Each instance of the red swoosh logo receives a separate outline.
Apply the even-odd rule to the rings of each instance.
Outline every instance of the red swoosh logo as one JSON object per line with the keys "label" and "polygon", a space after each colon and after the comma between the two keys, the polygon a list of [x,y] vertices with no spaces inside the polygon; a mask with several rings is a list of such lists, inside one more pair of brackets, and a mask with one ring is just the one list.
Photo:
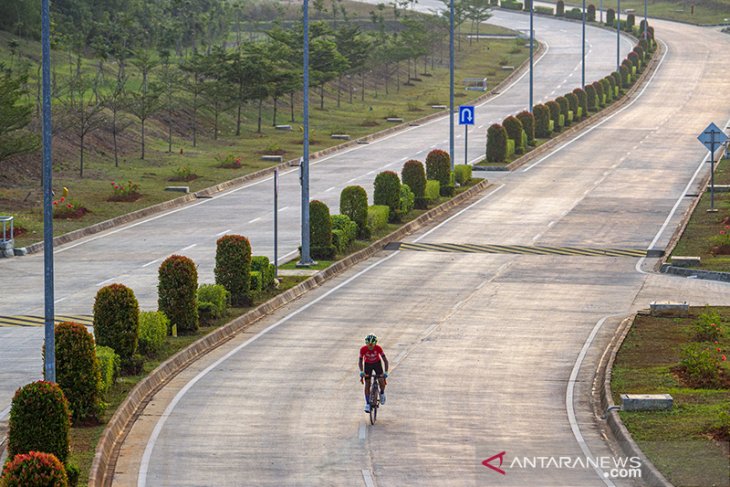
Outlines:
{"label": "red swoosh logo", "polygon": [[[486,467],[493,470],[498,473],[502,475],[506,475],[506,472],[500,468],[503,463],[503,458],[507,451],[503,451],[483,461],[482,464]],[[499,467],[495,466],[489,463],[498,458],[499,458]]]}

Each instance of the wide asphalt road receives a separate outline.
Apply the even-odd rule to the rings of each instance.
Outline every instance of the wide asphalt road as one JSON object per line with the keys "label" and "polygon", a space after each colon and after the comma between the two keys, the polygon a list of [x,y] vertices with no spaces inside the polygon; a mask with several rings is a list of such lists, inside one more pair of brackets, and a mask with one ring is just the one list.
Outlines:
{"label": "wide asphalt road", "polygon": [[[197,263],[201,283],[212,282],[216,238],[226,233],[240,233],[250,238],[255,254],[273,257],[273,191],[271,178],[266,178],[187,206],[59,247],[55,252],[55,284],[56,314],[90,314],[98,287],[115,282],[123,283],[133,288],[143,309],[156,309],[157,267],[170,254],[185,254]],[[311,197],[326,202],[335,213],[339,206],[339,192],[347,185],[360,184],[372,195],[372,182],[376,174],[385,169],[400,170],[404,161],[411,158],[423,159],[431,148],[448,149],[448,118],[442,118],[381,139],[368,145],[358,146],[317,161],[311,167]],[[547,49],[535,68],[535,103],[553,98],[580,85],[580,24],[540,18],[535,33]],[[41,360],[42,328],[0,328],[0,421],[10,402],[11,396],[17,387],[39,377],[42,367]],[[13,278],[0,295],[0,315],[43,315],[43,255],[38,254],[19,258],[0,260],[0,273]],[[526,108],[528,101],[528,77],[524,76],[499,95],[476,109],[477,123],[469,135],[470,160],[484,154],[487,125]],[[279,205],[280,239],[280,257],[292,258],[300,241],[300,195],[298,169],[293,169],[281,176]],[[588,81],[599,79],[615,69],[615,33],[589,26],[586,75]],[[515,28],[528,28],[527,16],[515,13],[497,12],[492,21]],[[457,138],[457,162],[462,163],[463,146]],[[632,48],[632,41],[623,40],[622,57]]]}
{"label": "wide asphalt road", "polygon": [[[621,317],[658,299],[687,300],[692,304],[728,304],[729,284],[648,273],[655,262],[623,257],[539,256],[401,250],[381,253],[268,318],[199,362],[153,399],[123,449],[114,485],[185,486],[435,485],[586,486],[634,485],[641,482],[620,478],[633,472],[577,466],[584,457],[620,461],[609,451],[588,400],[595,364]],[[553,154],[505,177],[485,196],[444,223],[408,238],[413,243],[435,243],[576,246],[599,248],[663,248],[687,208],[700,176],[707,173],[706,154],[695,137],[711,121],[724,125],[730,116],[729,81],[724,74],[730,58],[730,37],[714,30],[664,22],[654,23],[668,50],[656,75],[630,105]],[[367,333],[377,333],[393,366],[386,404],[375,427],[367,426],[356,366],[358,349]],[[502,453],[488,464],[503,469],[504,475],[481,462]]]}

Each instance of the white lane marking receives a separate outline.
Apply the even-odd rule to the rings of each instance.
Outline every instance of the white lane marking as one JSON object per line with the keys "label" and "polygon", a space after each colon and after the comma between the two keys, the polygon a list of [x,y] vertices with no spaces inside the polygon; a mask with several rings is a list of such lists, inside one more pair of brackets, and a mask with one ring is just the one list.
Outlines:
{"label": "white lane marking", "polygon": [[103,286],[103,285],[116,279],[117,279],[117,277],[113,277],[105,280],[98,283],[97,282],[97,286]]}
{"label": "white lane marking", "polygon": [[350,179],[346,182],[349,183],[353,182],[358,179],[357,177],[355,178]]}
{"label": "white lane marking", "polygon": [[262,217],[259,217],[255,218],[249,221],[248,224],[251,224],[256,222],[262,219]]}
{"label": "white lane marking", "polygon": [[289,208],[290,207],[286,206],[277,210],[279,211],[277,212],[281,212]]}
{"label": "white lane marking", "polygon": [[192,244],[188,246],[183,248],[176,252],[174,253],[181,253],[191,249],[197,246],[197,244]]}
{"label": "white lane marking", "polygon": [[406,161],[408,158],[409,157],[404,157],[400,159],[400,162]]}
{"label": "white lane marking", "polygon": [[534,244],[537,240],[541,238],[543,234],[542,235],[542,231],[541,233],[539,233],[533,237],[532,241]]}
{"label": "white lane marking", "polygon": [[481,129],[485,126],[482,124],[483,125],[479,125],[478,128]]}
{"label": "white lane marking", "polygon": [[[668,215],[654,238],[649,245],[647,249],[652,249],[666,229],[678,208],[684,199],[690,188],[693,184],[699,173],[704,166],[710,155],[708,150],[707,155],[703,158],[689,181],[676,201]],[[635,270],[641,274],[648,274],[648,272],[643,271],[641,267],[646,259],[646,257],[641,257],[635,266]],[[725,123],[730,123],[730,118],[729,121]]]}
{"label": "white lane marking", "polygon": [[334,189],[336,188],[333,186],[325,190],[325,192],[329,192],[333,190]]}
{"label": "white lane marking", "polygon": [[366,486],[367,487],[375,487],[376,485],[373,478],[371,473],[369,470],[363,469],[362,472],[364,482]]}
{"label": "white lane marking", "polygon": [[68,296],[66,297],[65,297],[55,300],[54,303],[55,304],[59,303],[66,300],[67,298],[68,300]]}
{"label": "white lane marking", "polygon": [[595,125],[582,132],[575,137],[540,159],[531,165],[522,170],[522,172],[527,172],[566,147],[570,145],[604,124],[633,105],[643,95],[647,88],[651,85],[654,78],[659,71],[659,69],[663,63],[669,51],[668,47],[663,41],[659,41],[665,46],[665,52],[660,61],[655,71],[639,93],[627,104],[612,114],[600,121]]}
{"label": "white lane marking", "polygon": [[373,171],[369,171],[367,174],[366,172],[366,175],[370,175],[376,172],[374,171],[376,170],[372,170]]}
{"label": "white lane marking", "polygon": [[[239,345],[202,371],[181,388],[159,418],[145,448],[140,464],[140,468],[138,476],[138,487],[146,487],[147,475],[153,450],[157,440],[166,422],[179,402],[194,385],[209,373],[231,357],[272,330],[323,300],[379,265],[398,255],[402,251],[396,251],[391,254],[375,262],[317,298],[289,314]],[[413,242],[418,242],[453,219],[495,194],[505,186],[501,186],[442,222]]]}
{"label": "white lane marking", "polygon": [[220,237],[226,234],[231,231],[231,229],[227,229],[227,230],[220,232],[219,233],[214,236],[216,237]]}
{"label": "white lane marking", "polygon": [[158,262],[162,259],[160,258],[159,258],[142,265],[142,268],[145,268]]}
{"label": "white lane marking", "polygon": [[361,422],[359,429],[359,431],[358,436],[361,441],[363,441],[367,439],[367,428],[365,424]]}
{"label": "white lane marking", "polygon": [[[574,393],[575,385],[580,368],[585,357],[595,337],[607,318],[614,316],[624,316],[622,315],[607,315],[602,318],[596,323],[588,337],[584,343],[571,372],[566,391],[566,408],[571,429],[578,443],[586,458],[595,458],[581,433],[576,417],[574,407]],[[601,469],[597,465],[593,467],[597,474],[607,487],[615,487],[615,484],[608,478],[608,474]]]}
{"label": "white lane marking", "polygon": [[551,221],[550,223],[549,221],[548,228],[550,228],[557,222],[555,221]]}
{"label": "white lane marking", "polygon": [[9,414],[11,409],[11,405],[0,411],[0,421],[3,421]]}

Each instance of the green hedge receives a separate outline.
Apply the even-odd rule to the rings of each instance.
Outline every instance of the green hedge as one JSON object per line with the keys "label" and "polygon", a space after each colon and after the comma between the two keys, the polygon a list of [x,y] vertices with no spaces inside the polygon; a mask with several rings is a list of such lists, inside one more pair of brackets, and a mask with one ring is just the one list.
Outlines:
{"label": "green hedge", "polygon": [[535,118],[535,136],[539,138],[550,138],[551,132],[549,125],[550,117],[550,111],[546,105],[538,104],[533,106],[533,114]]}
{"label": "green hedge", "polygon": [[524,152],[525,148],[522,141],[523,127],[522,123],[516,116],[509,116],[504,119],[502,124],[505,130],[509,139],[513,141],[514,145],[514,153],[520,154]]}
{"label": "green hedge", "polygon": [[[262,283],[263,289],[269,289],[275,287],[276,270],[275,265],[269,261],[268,257],[264,256],[253,256],[251,262],[251,270],[261,272],[263,281]],[[357,233],[357,225],[353,223],[355,226],[355,233]]]}
{"label": "green hedge", "polygon": [[586,91],[581,88],[575,88],[572,93],[575,94],[578,100],[578,116],[579,118],[588,116],[587,95]]}
{"label": "green hedge", "polygon": [[471,181],[472,177],[472,166],[467,164],[461,164],[455,166],[455,177],[457,182],[461,185],[467,184]]}
{"label": "green hedge", "polygon": [[486,154],[488,162],[504,162],[507,157],[507,145],[508,135],[506,129],[501,125],[496,123],[491,125],[487,131],[487,141]]}
{"label": "green hedge", "polygon": [[[554,11],[555,10],[551,7],[537,6],[534,7],[534,12],[538,14],[551,15],[553,15]],[[529,8],[525,9],[529,11]]]}
{"label": "green hedge", "polygon": [[523,129],[527,137],[527,143],[533,145],[535,138],[535,119],[534,115],[530,112],[525,110],[517,114],[516,116],[521,123],[522,123]]}
{"label": "green hedge", "polygon": [[318,200],[314,200],[310,202],[310,254],[313,259],[332,260],[336,254],[336,249],[332,242],[332,231],[330,213],[328,206],[324,203]]}
{"label": "green hedge", "polygon": [[559,122],[560,116],[560,105],[555,101],[553,100],[546,103],[546,107],[547,106],[550,113],[550,118],[553,122],[554,130],[558,132],[562,130]]}
{"label": "green hedge", "polygon": [[374,205],[368,207],[368,225],[370,229],[374,232],[387,227],[388,222],[389,218],[389,207],[385,205]]}
{"label": "green hedge", "polygon": [[[206,307],[206,313],[210,314],[204,318],[208,321],[226,316],[231,303],[230,298],[230,294],[223,286],[219,285],[203,284],[197,289],[197,294],[199,310],[203,304],[208,303]],[[254,288],[251,285],[249,292]]]}
{"label": "green hedge", "polygon": [[257,271],[251,271],[250,274],[251,287],[251,291],[254,295],[259,293],[262,291],[263,279],[261,272]]}
{"label": "green hedge", "polygon": [[555,16],[561,17],[564,16],[565,12],[565,4],[563,0],[558,0],[556,3],[556,7]]}
{"label": "green hedge", "polygon": [[595,111],[597,108],[597,96],[595,87],[591,84],[587,84],[585,87],[585,90],[587,98],[587,107],[589,111]]}
{"label": "green hedge", "polygon": [[554,100],[559,104],[560,112],[564,119],[566,127],[570,123],[569,116],[570,107],[567,98],[563,96],[559,96]]}
{"label": "green hedge", "polygon": [[390,211],[389,217],[391,222],[397,222],[401,220],[400,203],[400,189],[401,183],[397,174],[392,171],[383,171],[376,176],[374,183],[374,205],[385,205],[389,207]]}
{"label": "green hedge", "polygon": [[96,356],[99,364],[100,376],[101,380],[100,385],[100,390],[103,395],[106,395],[114,384],[121,373],[121,361],[119,355],[110,347],[96,345]]}
{"label": "green hedge", "polygon": [[512,0],[502,0],[500,3],[501,8],[512,10],[523,10],[523,4],[519,2],[516,2]]}
{"label": "green hedge", "polygon": [[606,10],[606,25],[613,27],[614,26],[616,17],[615,10],[611,8],[610,8]]}
{"label": "green hedge", "polygon": [[[157,311],[144,311],[140,312],[139,323],[139,350],[141,354],[152,357],[156,356],[163,348],[170,327],[169,320],[164,313]],[[227,292],[222,286],[217,286]]]}
{"label": "green hedge", "polygon": [[345,215],[332,215],[331,218],[332,221],[333,243],[339,253],[344,254],[357,237],[358,225]]}
{"label": "green hedge", "polygon": [[580,20],[582,21],[583,14],[581,9],[579,8],[571,8],[571,9],[565,12],[565,17],[569,19]]}
{"label": "green hedge", "polygon": [[138,321],[139,309],[137,300],[132,290],[122,284],[113,284],[102,288],[98,291],[95,300],[93,312],[94,333],[96,345],[112,347],[120,357],[123,367],[128,367],[132,362],[137,349],[138,337]]}
{"label": "green hedge", "polygon": [[358,238],[367,239],[370,237],[370,231],[367,224],[368,214],[368,207],[367,194],[364,188],[355,185],[344,188],[340,196],[340,214],[348,216],[351,220],[357,224],[358,228]]}
{"label": "green hedge", "polygon": [[426,186],[425,197],[430,204],[437,202],[439,198],[440,194],[440,185],[439,181],[433,180],[428,180]]}
{"label": "green hedge", "polygon": [[589,4],[587,8],[586,19],[588,21],[592,22],[596,21],[596,8],[594,4]]}
{"label": "green hedge", "polygon": [[63,322],[55,325],[56,375],[56,381],[63,391],[68,401],[74,423],[79,424],[83,422],[97,422],[103,410],[100,389],[101,376],[97,360],[94,339],[93,335],[87,331],[86,327],[78,323],[68,322]]}
{"label": "green hedge", "polygon": [[[199,327],[197,304],[198,275],[195,263],[186,256],[172,255],[163,262],[159,269],[158,298],[158,309],[167,316],[172,327],[176,327],[179,332],[195,332]],[[218,271],[218,251],[216,257],[216,281],[220,284],[226,286],[225,282],[219,282],[219,276],[231,276],[236,269],[246,268],[250,260],[250,247],[247,239],[242,237],[237,248],[240,254],[226,254],[227,263],[231,267],[226,267],[226,272]],[[218,240],[219,248],[222,240],[228,237],[237,237],[239,236],[228,235]],[[233,239],[228,239],[227,242],[233,242]],[[237,265],[231,265],[234,261]],[[244,256],[249,256],[245,260]]]}
{"label": "green hedge", "polygon": [[216,263],[214,271],[216,284],[222,285],[230,294],[232,305],[241,306],[249,304],[249,293],[250,283],[249,274],[251,267],[251,247],[249,239],[240,235],[225,235],[217,240]]}
{"label": "green hedge", "polygon": [[424,197],[426,182],[427,178],[423,164],[417,160],[409,160],[404,165],[401,172],[401,177],[403,184],[407,184],[413,193],[415,198],[414,204],[416,208],[425,209],[427,204]]}
{"label": "green hedge", "polygon": [[39,451],[54,454],[63,464],[67,460],[69,453],[70,414],[68,402],[61,389],[56,383],[38,381],[26,385],[18,389],[13,397],[9,422],[8,443],[7,447],[9,458],[32,451]]}
{"label": "green hedge", "polygon": [[406,216],[414,207],[415,199],[415,195],[407,184],[402,184],[400,188],[400,207],[399,209],[401,216]]}
{"label": "green hedge", "polygon": [[428,180],[436,180],[440,182],[440,194],[443,196],[451,196],[453,193],[453,184],[451,184],[451,162],[449,154],[443,150],[435,149],[427,154],[426,163],[426,176]]}
{"label": "green hedge", "polygon": [[0,486],[5,487],[66,487],[70,485],[67,473],[63,465],[54,454],[31,451],[24,454],[17,455],[8,461],[3,470],[3,474],[0,480]]}

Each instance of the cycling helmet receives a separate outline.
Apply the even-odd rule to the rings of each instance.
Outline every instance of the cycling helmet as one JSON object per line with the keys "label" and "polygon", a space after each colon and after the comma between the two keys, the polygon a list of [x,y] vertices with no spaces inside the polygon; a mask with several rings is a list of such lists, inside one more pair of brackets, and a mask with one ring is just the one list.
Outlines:
{"label": "cycling helmet", "polygon": [[369,334],[365,339],[366,344],[376,344],[378,340],[376,336],[372,334]]}

